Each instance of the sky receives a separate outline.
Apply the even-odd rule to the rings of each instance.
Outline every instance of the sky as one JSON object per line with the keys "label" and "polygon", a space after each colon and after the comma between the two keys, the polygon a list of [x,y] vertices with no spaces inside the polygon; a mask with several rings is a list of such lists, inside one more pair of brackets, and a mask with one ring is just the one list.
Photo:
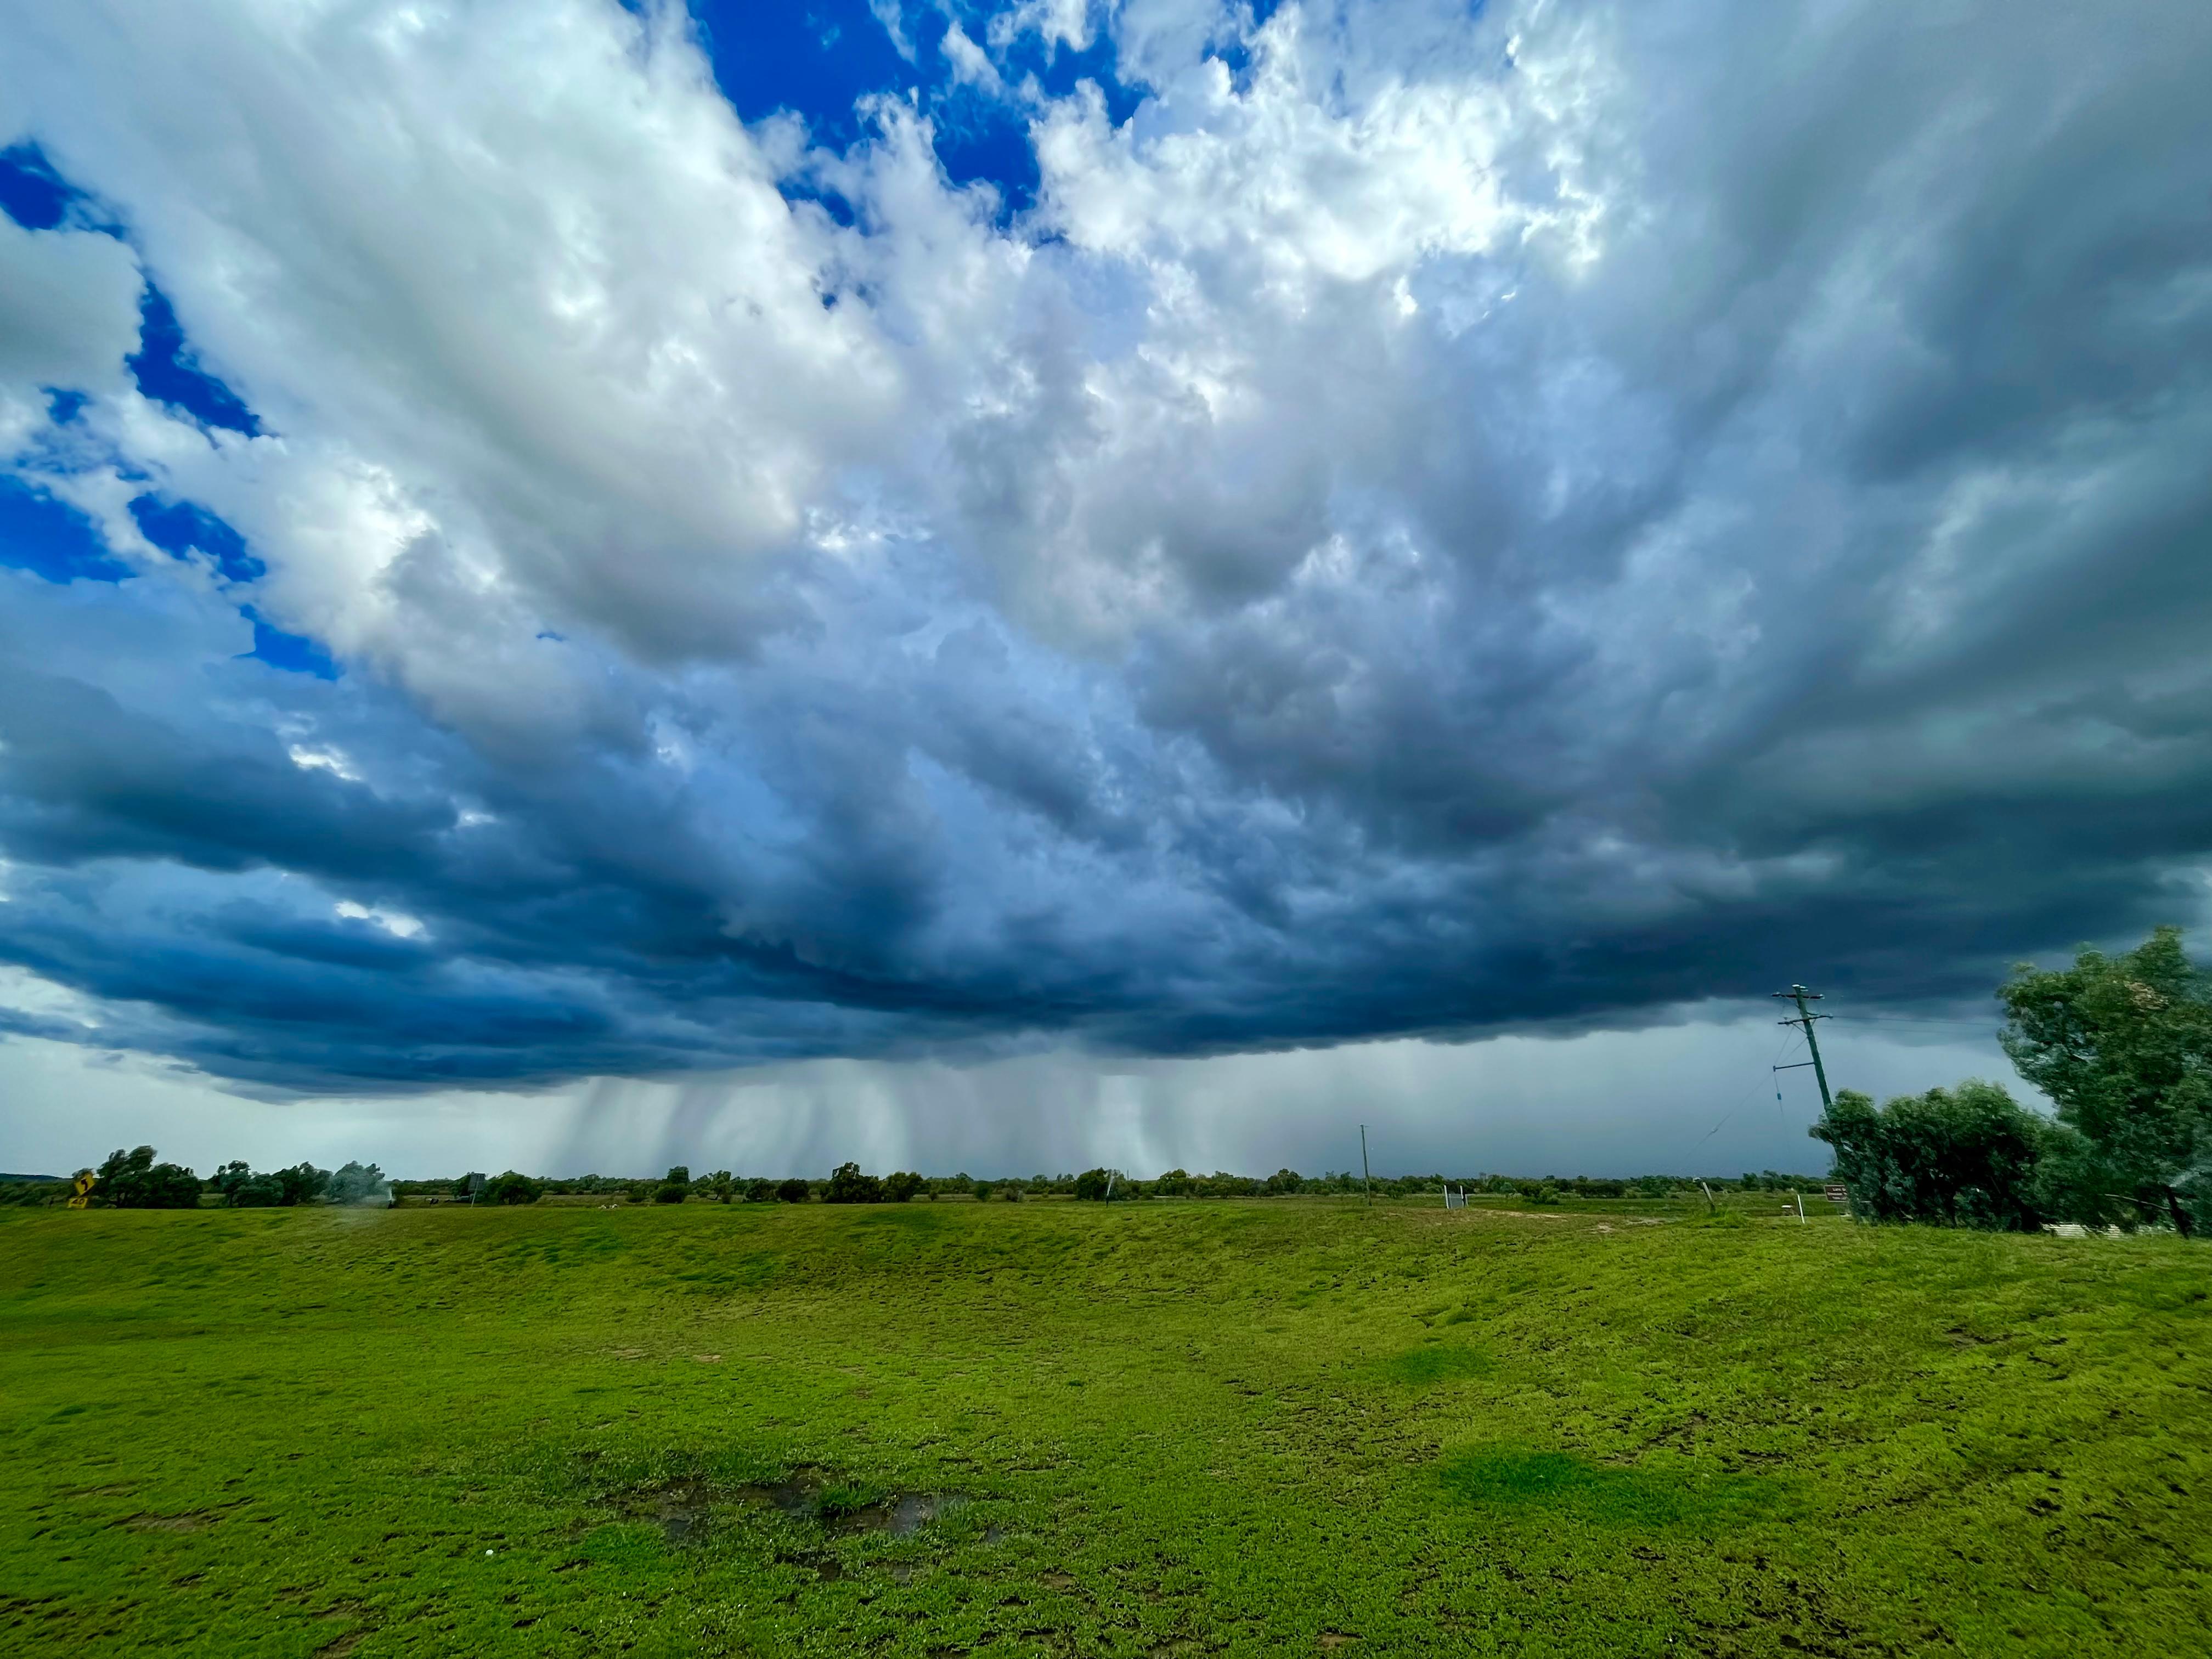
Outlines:
{"label": "sky", "polygon": [[1767,994],[1801,980],[1824,992],[1834,1082],[1881,1094],[2009,1072],[1990,993],[2014,964],[2204,916],[2212,784],[2212,13],[2203,6],[1757,0],[1237,6],[1158,0],[683,6],[670,0],[0,0],[0,1168],[70,1169],[140,1139],[198,1164],[375,1156],[390,1170],[825,1167],[846,1155],[947,1172],[1351,1166],[1367,1121],[1383,1168],[1575,1173],[1818,1167],[1813,1086]]}

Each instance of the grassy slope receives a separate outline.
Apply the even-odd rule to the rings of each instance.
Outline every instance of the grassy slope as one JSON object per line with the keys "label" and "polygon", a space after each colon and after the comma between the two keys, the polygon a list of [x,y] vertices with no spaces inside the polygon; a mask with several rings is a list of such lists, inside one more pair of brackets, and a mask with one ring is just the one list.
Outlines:
{"label": "grassy slope", "polygon": [[[2166,1239],[2084,1243],[1849,1226],[1632,1224],[1629,1206],[1568,1206],[1551,1218],[1279,1200],[1249,1203],[471,1211],[11,1213],[0,1218],[0,1650],[250,1655],[590,1652],[1772,1654],[2194,1652],[2212,1624],[2212,1252]],[[735,1502],[738,1487],[807,1465],[860,1499],[909,1492],[969,1497],[913,1535],[826,1536],[815,1522]],[[671,1543],[645,1490],[676,1480],[710,1504],[704,1534]]]}

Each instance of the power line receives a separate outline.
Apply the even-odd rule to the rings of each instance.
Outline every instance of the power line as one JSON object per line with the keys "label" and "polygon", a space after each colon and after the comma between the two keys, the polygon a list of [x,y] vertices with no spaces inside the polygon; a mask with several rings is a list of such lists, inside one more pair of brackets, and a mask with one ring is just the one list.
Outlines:
{"label": "power line", "polygon": [[[1696,1143],[1693,1152],[1718,1133],[1761,1085],[1759,1081],[1754,1080],[1724,1113],[1723,1116],[1707,1133]],[[1789,1038],[1784,1038],[1776,1048],[1770,1060],[1776,1059],[1789,1045]]]}

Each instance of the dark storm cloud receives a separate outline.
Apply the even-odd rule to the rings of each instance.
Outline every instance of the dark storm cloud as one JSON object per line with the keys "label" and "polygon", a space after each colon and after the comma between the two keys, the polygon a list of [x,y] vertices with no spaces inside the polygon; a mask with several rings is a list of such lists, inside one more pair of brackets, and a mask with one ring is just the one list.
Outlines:
{"label": "dark storm cloud", "polygon": [[[206,192],[206,222],[258,228],[253,193],[48,112],[50,148],[173,247],[178,315],[219,335],[243,394],[279,399],[291,437],[149,441],[118,413],[105,440],[166,477],[116,486],[240,528],[251,551],[172,599],[159,547],[120,585],[8,577],[0,635],[0,957],[86,999],[97,1043],[159,1050],[263,1090],[334,1091],[672,1073],[817,1055],[989,1052],[1054,1039],[1151,1055],[1638,1023],[1680,1003],[1815,978],[1866,1003],[1979,999],[2016,958],[2202,915],[2212,830],[2212,13],[2160,3],[2109,14],[2048,6],[1571,9],[1517,21],[1385,7],[1270,24],[1248,85],[1225,93],[1148,32],[1149,111],[1119,131],[1069,101],[1042,114],[1036,217],[978,220],[898,138],[807,162],[866,208],[859,229],[773,207],[742,268],[800,270],[732,303],[709,238],[702,288],[564,297],[538,329],[327,253],[397,222],[326,186],[264,329],[191,271],[200,220],[163,232],[162,202]],[[532,273],[483,304],[598,280],[531,212],[480,248],[465,193],[409,208],[411,236]],[[240,603],[332,643],[348,672],[328,684],[246,659]],[[602,313],[652,373],[603,385],[563,356]],[[583,146],[569,192],[651,191]],[[1385,145],[1391,110],[1439,99],[1419,143]],[[287,354],[328,335],[320,380],[286,379]],[[778,357],[712,334],[768,315]],[[18,465],[64,489],[50,434]]]}

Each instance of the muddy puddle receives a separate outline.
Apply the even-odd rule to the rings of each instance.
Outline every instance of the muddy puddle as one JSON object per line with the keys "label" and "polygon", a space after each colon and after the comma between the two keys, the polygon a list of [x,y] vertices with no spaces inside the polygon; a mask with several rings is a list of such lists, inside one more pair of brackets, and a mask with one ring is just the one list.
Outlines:
{"label": "muddy puddle", "polygon": [[[717,1507],[770,1512],[794,1523],[815,1527],[830,1538],[872,1534],[904,1538],[969,1501],[960,1493],[894,1493],[870,1504],[849,1506],[841,1504],[818,1470],[801,1469],[779,1481],[721,1487],[697,1480],[678,1480],[617,1495],[612,1503],[623,1514],[657,1523],[670,1544],[697,1544],[708,1534]],[[832,1558],[811,1554],[787,1559],[816,1569],[824,1579],[839,1577],[842,1571]]]}
{"label": "muddy puddle", "polygon": [[823,1527],[833,1535],[882,1534],[895,1537],[910,1536],[923,1526],[968,1501],[960,1494],[898,1494],[875,1504],[823,1517]]}

